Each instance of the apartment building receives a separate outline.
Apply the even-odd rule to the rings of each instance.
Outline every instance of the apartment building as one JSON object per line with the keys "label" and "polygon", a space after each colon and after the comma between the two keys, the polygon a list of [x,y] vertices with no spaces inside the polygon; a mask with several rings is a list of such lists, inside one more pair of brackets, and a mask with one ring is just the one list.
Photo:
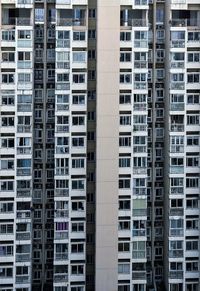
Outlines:
{"label": "apartment building", "polygon": [[0,98],[0,291],[160,291],[200,291],[200,82],[200,0],[52,0],[0,0],[0,60],[1,58]]}

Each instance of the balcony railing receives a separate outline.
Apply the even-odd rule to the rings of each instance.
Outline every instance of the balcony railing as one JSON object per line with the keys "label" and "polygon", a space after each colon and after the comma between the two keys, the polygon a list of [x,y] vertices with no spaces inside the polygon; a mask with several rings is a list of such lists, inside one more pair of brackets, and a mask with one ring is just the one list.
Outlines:
{"label": "balcony railing", "polygon": [[68,274],[62,273],[64,274],[60,273],[58,274],[54,274],[54,282],[57,282],[55,283],[60,282],[67,282],[68,280]]}
{"label": "balcony railing", "polygon": [[19,219],[29,219],[31,217],[31,213],[30,210],[28,211],[17,211],[16,214],[16,218]]}
{"label": "balcony railing", "polygon": [[173,62],[172,60],[171,64],[171,68],[182,68],[182,70],[185,66],[185,65],[184,61],[179,61]]}
{"label": "balcony railing", "polygon": [[60,232],[56,231],[55,234],[55,239],[60,240],[64,239],[68,239],[68,231],[64,231]]}
{"label": "balcony railing", "polygon": [[30,232],[17,232],[16,235],[16,240],[30,240]]}
{"label": "balcony railing", "polygon": [[181,228],[177,229],[170,229],[170,236],[173,236],[171,237],[175,236],[175,237],[179,236],[183,236],[184,231],[182,230],[184,229]]}
{"label": "balcony railing", "polygon": [[55,175],[68,175],[69,173],[69,168],[56,168],[55,171]]}
{"label": "balcony railing", "polygon": [[133,149],[133,153],[147,153],[147,147],[145,146],[134,146]]}
{"label": "balcony railing", "polygon": [[170,271],[169,274],[169,278],[172,279],[182,279],[183,277],[183,271],[181,270],[172,270],[174,271]]}
{"label": "balcony railing", "polygon": [[17,197],[30,197],[31,195],[31,190],[29,189],[17,189]]}
{"label": "balcony railing", "polygon": [[59,83],[60,82],[56,83],[56,90],[70,90],[70,83],[65,83],[61,82]]}
{"label": "balcony railing", "polygon": [[69,125],[57,125],[56,128],[56,132],[69,132]]}
{"label": "balcony railing", "polygon": [[142,5],[148,5],[149,1],[150,0],[135,0],[135,5],[139,5],[137,6]]}
{"label": "balcony railing", "polygon": [[184,130],[184,125],[182,124],[172,124],[171,127],[171,131],[174,132],[183,132]]}
{"label": "balcony railing", "polygon": [[171,216],[183,216],[184,215],[184,211],[183,208],[174,208],[176,209],[172,208],[171,208],[169,213],[170,213]]}
{"label": "balcony railing", "polygon": [[147,109],[147,104],[139,104],[135,103],[133,106],[133,110],[138,111],[146,111]]}
{"label": "balcony railing", "polygon": [[145,188],[133,188],[133,195],[147,195],[147,189]]}
{"label": "balcony railing", "polygon": [[64,154],[69,153],[69,146],[56,146],[56,154]]}
{"label": "balcony railing", "polygon": [[173,174],[184,174],[184,166],[170,166],[170,173]]}
{"label": "balcony railing", "polygon": [[31,174],[31,168],[17,168],[17,176],[30,176]]}
{"label": "balcony railing", "polygon": [[171,43],[171,47],[176,48],[184,48],[185,46],[185,40],[172,40]]}
{"label": "balcony railing", "polygon": [[132,235],[135,236],[146,236],[146,229],[133,229],[132,231]]}
{"label": "balcony railing", "polygon": [[86,24],[86,20],[84,19],[79,19],[65,18],[61,18],[57,20],[57,25],[60,26],[85,26]]}
{"label": "balcony railing", "polygon": [[146,251],[133,251],[132,254],[132,258],[135,259],[145,259],[146,257]]}
{"label": "balcony railing", "polygon": [[146,19],[129,19],[127,20],[121,19],[121,26],[126,27],[126,26],[135,27],[140,27],[147,26],[147,22]]}
{"label": "balcony railing", "polygon": [[134,131],[147,131],[147,125],[139,124],[138,125],[134,125],[133,128]]}
{"label": "balcony railing", "polygon": [[135,280],[146,280],[146,271],[134,271],[132,274],[132,279]]}
{"label": "balcony railing", "polygon": [[16,262],[29,262],[30,260],[30,253],[26,253],[28,254],[16,254]]}
{"label": "balcony railing", "polygon": [[24,154],[31,154],[31,147],[17,147],[17,154],[21,154],[19,155]]}
{"label": "balcony railing", "polygon": [[147,214],[147,209],[133,209],[132,213],[134,217],[135,216],[146,216]]}
{"label": "balcony railing", "polygon": [[16,284],[26,284],[30,282],[30,276],[26,275],[16,275]]}
{"label": "balcony railing", "polygon": [[30,133],[31,131],[31,125],[18,125],[17,128],[17,132],[20,133]]}
{"label": "balcony railing", "polygon": [[183,153],[184,151],[184,146],[182,145],[171,145],[170,149],[171,153]]}
{"label": "balcony railing", "polygon": [[171,82],[171,88],[169,89],[174,90],[184,90],[185,88],[185,83],[183,82]]}
{"label": "balcony railing", "polygon": [[55,213],[55,218],[68,218],[69,216],[69,210],[62,210],[58,209],[58,211],[56,208]]}
{"label": "balcony railing", "polygon": [[133,170],[133,174],[147,174],[147,168],[139,167],[134,167]]}
{"label": "balcony railing", "polygon": [[68,253],[55,253],[55,260],[68,260]]}
{"label": "balcony railing", "polygon": [[178,258],[183,257],[183,250],[170,250],[169,253],[169,257],[174,258]]}
{"label": "balcony railing", "polygon": [[56,42],[56,46],[59,48],[69,48],[70,46],[70,40],[63,40],[57,39]]}
{"label": "balcony railing", "polygon": [[171,103],[170,108],[171,111],[184,111],[185,107],[184,103]]}
{"label": "balcony railing", "polygon": [[181,193],[181,196],[184,192],[184,188],[182,187],[171,187],[170,190],[171,194],[173,194],[178,195],[176,194],[180,195]]}

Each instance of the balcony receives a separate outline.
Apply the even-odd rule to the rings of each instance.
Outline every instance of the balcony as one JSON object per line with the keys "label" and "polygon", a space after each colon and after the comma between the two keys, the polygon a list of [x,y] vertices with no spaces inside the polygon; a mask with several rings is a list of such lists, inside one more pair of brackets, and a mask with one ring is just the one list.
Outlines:
{"label": "balcony", "polygon": [[174,61],[176,62],[172,61],[171,64],[171,68],[173,68],[178,69],[176,68],[180,69],[184,69],[185,67],[185,62],[183,61]]}
{"label": "balcony", "polygon": [[147,189],[145,188],[133,188],[133,195],[145,195],[146,197],[147,193]]}
{"label": "balcony", "polygon": [[170,152],[173,153],[183,153],[184,151],[184,145],[171,145],[170,148]]}
{"label": "balcony", "polygon": [[70,90],[70,83],[65,83],[59,82],[61,83],[57,82],[56,85],[56,90]]}
{"label": "balcony", "polygon": [[186,27],[187,25],[187,19],[172,19],[170,24],[171,24],[172,27]]}
{"label": "balcony", "polygon": [[56,47],[59,48],[69,48],[70,46],[70,40],[66,39],[67,40],[57,39],[56,42]]}
{"label": "balcony", "polygon": [[132,254],[132,258],[135,259],[146,259],[146,251],[133,251]]}
{"label": "balcony", "polygon": [[147,104],[139,103],[140,104],[136,103],[133,105],[133,110],[138,111],[146,111],[147,109]]}
{"label": "balcony", "polygon": [[69,189],[55,189],[55,195],[54,193],[55,197],[69,197]]}

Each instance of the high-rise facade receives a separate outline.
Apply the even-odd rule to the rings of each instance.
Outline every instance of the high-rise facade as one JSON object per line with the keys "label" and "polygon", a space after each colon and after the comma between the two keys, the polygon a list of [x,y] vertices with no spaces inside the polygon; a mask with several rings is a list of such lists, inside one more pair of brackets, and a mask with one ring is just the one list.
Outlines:
{"label": "high-rise facade", "polygon": [[0,66],[1,70],[0,89],[0,291],[177,291],[200,291],[200,4],[199,0],[23,0],[0,0]]}

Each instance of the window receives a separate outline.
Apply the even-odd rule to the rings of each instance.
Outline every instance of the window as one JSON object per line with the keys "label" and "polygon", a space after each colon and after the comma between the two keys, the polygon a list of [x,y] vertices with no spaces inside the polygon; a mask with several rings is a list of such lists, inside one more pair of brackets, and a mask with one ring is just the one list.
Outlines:
{"label": "window", "polygon": [[8,51],[4,52],[3,50],[2,55],[2,62],[14,62],[15,60],[15,53],[13,52],[6,52]]}
{"label": "window", "polygon": [[15,101],[15,95],[13,90],[3,90],[1,91],[2,105],[14,105]]}
{"label": "window", "polygon": [[122,104],[131,104],[131,95],[129,94],[120,94],[119,99],[119,103]]}
{"label": "window", "polygon": [[92,29],[93,30],[88,30],[88,39],[96,39],[96,30]]}
{"label": "window", "polygon": [[131,41],[131,32],[120,32],[120,40],[123,41]]}
{"label": "window", "polygon": [[83,253],[84,251],[84,244],[82,243],[71,243],[71,253]]}
{"label": "window", "polygon": [[72,125],[74,126],[78,126],[85,125],[85,116],[72,116]]}
{"label": "window", "polygon": [[18,33],[18,39],[31,39],[31,31],[29,30],[19,30]]}
{"label": "window", "polygon": [[129,158],[119,158],[119,167],[130,167],[131,165],[131,159]]}
{"label": "window", "polygon": [[128,263],[119,263],[118,266],[118,274],[130,274],[130,264]]}
{"label": "window", "polygon": [[131,205],[130,200],[119,200],[119,210],[130,210]]}
{"label": "window", "polygon": [[84,211],[84,201],[72,201],[72,211]]}
{"label": "window", "polygon": [[24,83],[31,82],[31,74],[25,73],[19,73],[18,76],[18,82]]}
{"label": "window", "polygon": [[0,163],[1,161],[1,170],[13,170],[14,168],[14,160],[5,159],[7,160],[5,160],[1,159]]}
{"label": "window", "polygon": [[14,138],[2,138],[1,141],[1,147],[4,148],[14,148]]}
{"label": "window", "polygon": [[69,80],[69,74],[67,73],[60,73],[58,74],[57,75],[57,82],[68,82]]}
{"label": "window", "polygon": [[186,262],[186,272],[198,272],[199,268],[199,262],[197,261],[193,262]]}
{"label": "window", "polygon": [[191,241],[186,241],[186,251],[198,251],[199,247],[198,244],[198,240],[193,240]]}
{"label": "window", "polygon": [[199,42],[200,40],[200,32],[196,31],[192,31],[194,32],[188,32],[188,39],[189,43],[190,41],[195,42]]}
{"label": "window", "polygon": [[89,18],[96,18],[96,9],[89,9]]}
{"label": "window", "polygon": [[0,257],[5,256],[12,256],[13,254],[13,245],[1,245],[0,250]]}
{"label": "window", "polygon": [[85,159],[83,158],[72,158],[72,168],[84,168],[85,164]]}
{"label": "window", "polygon": [[4,30],[6,31],[2,31],[2,40],[5,41],[14,41],[15,39],[15,30]]}
{"label": "window", "polygon": [[130,221],[119,221],[118,228],[118,230],[123,231],[130,230]]}
{"label": "window", "polygon": [[186,188],[198,188],[199,186],[199,179],[197,178],[186,178]]}
{"label": "window", "polygon": [[14,83],[14,74],[10,73],[2,73],[2,83],[7,84]]}
{"label": "window", "polygon": [[9,234],[13,234],[13,224],[0,224],[0,234],[5,235]]}
{"label": "window", "polygon": [[72,232],[84,232],[84,223],[82,222],[72,222],[72,224],[71,228]]}
{"label": "window", "polygon": [[199,227],[199,223],[197,219],[196,220],[194,219],[189,219],[191,220],[186,220],[186,229],[189,230],[198,230]]}
{"label": "window", "polygon": [[190,52],[192,53],[188,53],[188,62],[198,62],[196,63],[200,62],[200,53],[198,52]]}
{"label": "window", "polygon": [[73,95],[72,98],[72,103],[75,105],[85,105],[85,95]]}
{"label": "window", "polygon": [[190,146],[199,146],[199,136],[187,136],[187,145]]}
{"label": "window", "polygon": [[187,82],[190,83],[199,83],[200,77],[199,79],[199,74],[197,73],[191,73],[189,74],[188,72],[187,78]]}
{"label": "window", "polygon": [[118,245],[118,252],[130,252],[130,243],[128,242],[119,242]]}
{"label": "window", "polygon": [[72,180],[72,190],[84,190],[85,186],[85,180]]}
{"label": "window", "polygon": [[69,47],[70,43],[69,38],[70,40],[70,32],[65,30],[63,31],[59,30],[58,32],[57,30],[57,39],[56,37],[57,43],[57,47],[66,47],[64,48]]}
{"label": "window", "polygon": [[182,236],[183,234],[183,219],[171,219],[170,222],[170,235],[173,236]]}
{"label": "window", "polygon": [[127,52],[121,51],[120,54],[120,62],[131,62],[131,52]]}
{"label": "window", "polygon": [[82,73],[76,74],[74,72],[72,79],[73,77],[73,83],[79,84],[80,83],[85,83],[86,79],[86,74],[80,74]]}
{"label": "window", "polygon": [[131,115],[120,115],[120,125],[131,125]]}
{"label": "window", "polygon": [[76,41],[85,41],[86,37],[86,33],[82,31],[77,31],[73,32],[73,40]]}
{"label": "window", "polygon": [[123,136],[124,137],[119,137],[119,146],[122,147],[130,147],[131,145],[131,137]]}
{"label": "window", "polygon": [[73,137],[72,138],[72,146],[75,147],[84,147],[85,143],[85,141],[84,137],[75,137],[77,138]]}
{"label": "window", "polygon": [[0,278],[3,278],[1,279],[6,278],[11,278],[13,275],[13,268],[12,267],[10,268],[11,267],[6,267],[2,266],[0,270]]}
{"label": "window", "polygon": [[130,189],[130,179],[124,179],[126,178],[122,179],[123,178],[119,179],[119,189]]}
{"label": "window", "polygon": [[200,95],[198,94],[188,94],[187,97],[187,103],[190,104],[199,104],[200,102]]}
{"label": "window", "polygon": [[72,54],[73,58],[73,62],[86,62],[86,52],[84,51],[79,51],[77,52],[73,51],[73,56]]}
{"label": "window", "polygon": [[130,73],[120,73],[120,83],[127,84],[131,84],[132,82],[132,74]]}
{"label": "window", "polygon": [[187,115],[187,125],[199,125],[200,123],[200,117],[198,113],[198,115],[192,114],[191,115]]}

